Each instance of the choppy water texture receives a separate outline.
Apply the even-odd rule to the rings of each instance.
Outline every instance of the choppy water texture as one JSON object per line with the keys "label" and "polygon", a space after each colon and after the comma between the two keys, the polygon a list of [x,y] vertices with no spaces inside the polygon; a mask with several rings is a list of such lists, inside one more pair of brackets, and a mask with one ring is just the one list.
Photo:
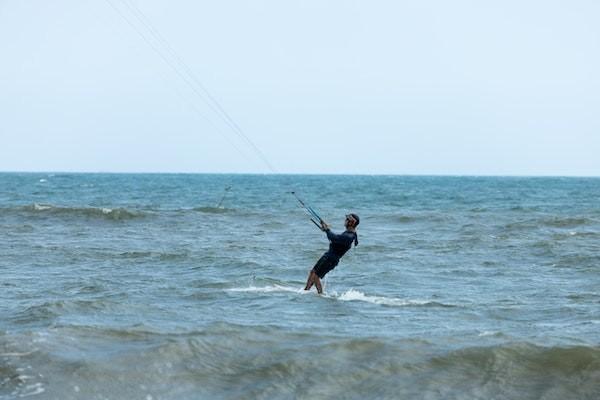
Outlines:
{"label": "choppy water texture", "polygon": [[[337,398],[342,399],[600,399],[600,180],[568,178],[479,178],[437,177],[41,174],[0,174],[0,400],[25,397],[55,399]],[[345,213],[352,211],[361,215],[360,243],[325,280],[325,296],[301,291],[307,272],[327,247],[325,236],[314,227],[289,193],[295,189],[339,231]],[[217,207],[229,185],[222,207]]]}

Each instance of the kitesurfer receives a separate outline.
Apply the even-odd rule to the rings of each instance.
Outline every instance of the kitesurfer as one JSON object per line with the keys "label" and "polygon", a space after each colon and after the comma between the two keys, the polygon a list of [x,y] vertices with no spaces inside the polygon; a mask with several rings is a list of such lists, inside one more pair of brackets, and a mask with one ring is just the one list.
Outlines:
{"label": "kitesurfer", "polygon": [[337,266],[341,257],[351,248],[352,244],[358,245],[358,236],[356,230],[360,220],[358,215],[351,213],[346,216],[344,225],[346,229],[343,233],[337,234],[332,232],[328,224],[321,220],[321,230],[325,232],[330,243],[329,248],[317,262],[313,268],[309,273],[307,281],[304,290],[310,290],[313,285],[315,285],[319,294],[322,294],[322,287],[321,280],[326,274]]}

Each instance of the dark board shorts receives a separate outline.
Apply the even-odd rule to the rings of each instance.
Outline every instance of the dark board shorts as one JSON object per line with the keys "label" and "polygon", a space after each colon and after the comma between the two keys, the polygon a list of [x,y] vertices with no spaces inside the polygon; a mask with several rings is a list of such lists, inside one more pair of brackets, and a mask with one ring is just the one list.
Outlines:
{"label": "dark board shorts", "polygon": [[317,262],[313,268],[313,271],[322,279],[326,274],[337,266],[339,260],[334,259],[327,256],[328,255],[323,255]]}

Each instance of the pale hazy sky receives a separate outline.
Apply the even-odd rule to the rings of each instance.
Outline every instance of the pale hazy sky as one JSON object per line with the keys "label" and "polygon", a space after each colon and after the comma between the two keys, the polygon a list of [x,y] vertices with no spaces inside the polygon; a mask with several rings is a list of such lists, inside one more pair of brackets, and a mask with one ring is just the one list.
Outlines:
{"label": "pale hazy sky", "polygon": [[506,175],[600,175],[600,2],[596,0],[420,1],[292,1],[270,0],[240,1],[77,0],[0,0],[0,171],[243,172],[269,172],[250,145],[239,138],[110,5],[111,1],[142,33],[150,34],[148,28],[137,22],[129,1],[140,9],[216,99],[279,172],[318,173]]}

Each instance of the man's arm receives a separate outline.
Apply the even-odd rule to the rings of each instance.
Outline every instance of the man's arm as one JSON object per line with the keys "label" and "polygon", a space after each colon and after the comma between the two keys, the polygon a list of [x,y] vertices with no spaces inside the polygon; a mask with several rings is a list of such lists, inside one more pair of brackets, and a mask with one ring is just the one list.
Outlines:
{"label": "man's arm", "polygon": [[335,243],[335,242],[339,242],[341,239],[341,235],[333,232],[328,228],[329,229],[325,230],[328,240]]}
{"label": "man's arm", "polygon": [[332,242],[337,242],[341,240],[342,239],[342,235],[332,232],[329,226],[325,221],[321,221],[321,226],[322,230],[326,233],[328,240]]}

